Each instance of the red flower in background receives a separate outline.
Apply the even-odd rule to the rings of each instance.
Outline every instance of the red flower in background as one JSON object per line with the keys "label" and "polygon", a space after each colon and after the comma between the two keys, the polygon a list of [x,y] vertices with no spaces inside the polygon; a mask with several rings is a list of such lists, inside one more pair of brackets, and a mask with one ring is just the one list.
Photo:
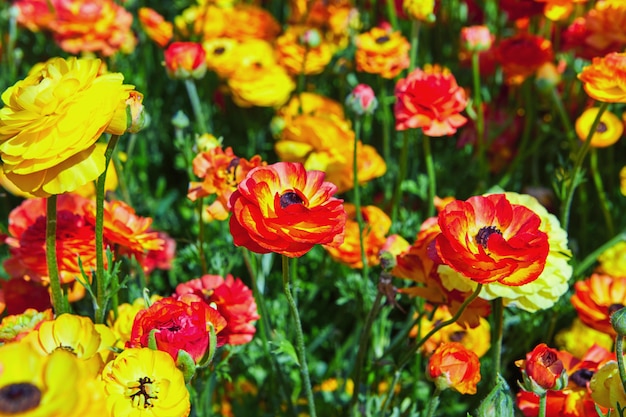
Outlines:
{"label": "red flower in background", "polygon": [[186,79],[191,78],[200,79],[205,75],[207,67],[206,64],[206,53],[201,44],[193,42],[172,42],[164,52],[165,60],[165,65],[168,76],[175,79]]}
{"label": "red flower in background", "polygon": [[466,108],[467,102],[465,92],[457,83],[455,78],[448,69],[436,66],[425,66],[423,70],[419,68],[413,71],[405,78],[399,80],[396,85],[395,90],[396,101],[394,109],[397,130],[404,130],[412,128],[423,128],[424,134],[437,137],[454,134],[458,128],[466,123],[467,119],[459,113]]}
{"label": "red flower in background", "polygon": [[438,221],[442,233],[438,235],[435,241],[436,253],[442,262],[471,280],[480,283],[500,282],[505,285],[516,286],[528,283],[536,279],[543,271],[549,250],[548,236],[539,229],[541,218],[531,210],[524,206],[511,204],[504,194],[493,194],[485,196],[475,196],[464,202],[458,200],[448,204],[439,214]]}
{"label": "red flower in background", "polygon": [[212,324],[217,334],[226,326],[226,321],[219,313],[200,298],[192,294],[178,298],[168,297],[158,300],[148,308],[138,312],[134,320],[130,338],[125,347],[148,347],[150,333],[155,329],[155,339],[158,350],[168,352],[176,362],[179,350],[184,350],[193,358],[196,363],[202,359],[209,347],[209,329]]}
{"label": "red flower in background", "polygon": [[[0,300],[4,300],[6,307],[6,314],[11,315],[20,314],[30,308],[39,311],[43,311],[52,307],[51,302],[50,295],[46,286],[39,282],[22,278],[12,278],[8,280],[0,280]],[[0,301],[0,315],[3,311],[2,302]]]}
{"label": "red flower in background", "polygon": [[218,344],[240,345],[251,341],[256,331],[253,321],[258,320],[257,307],[252,292],[240,279],[228,274],[225,279],[217,275],[208,275],[179,284],[176,288],[176,294],[180,296],[191,293],[200,297],[207,303],[213,305],[226,321],[226,326],[218,335]]}
{"label": "red flower in background", "polygon": [[236,246],[243,246],[256,253],[265,253],[274,252],[291,257],[302,256],[317,244],[340,245],[343,240],[346,216],[342,200],[332,197],[337,189],[336,185],[324,181],[325,174],[320,171],[306,171],[301,163],[280,162],[272,165],[254,168],[240,184],[231,197],[230,202],[233,214],[230,219],[230,230]]}
{"label": "red flower in background", "polygon": [[544,38],[526,33],[522,33],[515,36],[501,40],[497,48],[497,54],[498,60],[502,66],[507,83],[514,84],[521,84],[528,77],[534,74],[543,64],[553,61],[554,57],[551,42]]}
{"label": "red flower in background", "polygon": [[576,310],[581,321],[594,329],[615,337],[616,333],[610,322],[610,318],[613,313],[626,305],[626,277],[613,277],[609,275],[595,273],[585,280],[576,282],[574,288],[574,294],[571,298],[571,302]]}
{"label": "red flower in background", "polygon": [[563,362],[558,357],[558,351],[548,347],[545,343],[541,343],[534,348],[531,352],[527,353],[525,360],[517,361],[516,365],[524,370],[525,374],[543,389],[556,389],[559,381],[564,370]]}
{"label": "red flower in background", "polygon": [[435,351],[428,361],[428,375],[435,383],[439,389],[451,388],[462,394],[475,394],[477,391],[477,385],[481,378],[480,371],[480,364],[478,356],[473,352],[464,347],[461,343],[453,342],[441,344]]}

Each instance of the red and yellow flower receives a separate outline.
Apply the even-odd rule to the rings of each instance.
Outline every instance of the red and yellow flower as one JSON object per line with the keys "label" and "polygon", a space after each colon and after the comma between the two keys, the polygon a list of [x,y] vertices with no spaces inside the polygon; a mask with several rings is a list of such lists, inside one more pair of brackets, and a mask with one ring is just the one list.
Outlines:
{"label": "red and yellow flower", "polygon": [[507,83],[514,84],[520,84],[527,78],[532,75],[546,62],[550,62],[554,59],[554,55],[551,42],[544,38],[526,33],[522,33],[502,40],[497,47],[497,57],[503,69]]}
{"label": "red and yellow flower", "polygon": [[165,65],[168,76],[175,79],[186,79],[190,78],[201,79],[205,75],[207,67],[206,62],[206,53],[201,44],[193,42],[172,42],[164,52],[165,60]]}
{"label": "red and yellow flower", "polygon": [[[596,127],[596,130],[591,139],[590,146],[598,148],[607,147],[616,143],[622,136],[624,129],[624,125],[621,119],[611,112],[606,109],[602,114],[599,122]],[[580,117],[576,119],[575,126],[576,133],[581,141],[585,141],[598,114],[600,109],[596,106],[585,110]]]}
{"label": "red and yellow flower", "polygon": [[306,42],[302,40],[307,34],[318,30],[302,27],[290,26],[276,41],[276,49],[277,59],[280,64],[286,68],[291,75],[303,74],[312,75],[322,73],[334,54],[330,45],[320,38],[316,45],[311,44],[314,42]]}
{"label": "red and yellow flower", "polygon": [[511,204],[503,193],[472,197],[464,202],[458,200],[447,205],[439,214],[438,221],[442,232],[435,240],[437,254],[442,262],[471,280],[481,283],[499,282],[506,285],[517,286],[529,283],[538,278],[543,271],[550,248],[547,234],[539,230],[541,220],[539,216],[523,205]]}
{"label": "red and yellow flower", "polygon": [[434,380],[437,387],[441,390],[450,388],[462,394],[475,394],[477,391],[477,385],[481,378],[480,371],[480,364],[478,356],[473,352],[464,347],[461,343],[453,342],[448,343],[444,343],[438,347],[430,358],[428,364],[427,374],[430,379]]}
{"label": "red and yellow flower", "polygon": [[355,58],[357,71],[379,75],[384,78],[391,79],[399,75],[402,70],[408,68],[409,64],[409,56],[410,44],[400,31],[393,32],[381,27],[374,27],[369,31],[358,35],[355,42],[357,47]]}
{"label": "red and yellow flower", "polygon": [[244,3],[239,3],[234,7],[229,9],[225,9],[225,16],[224,37],[235,39],[240,41],[244,41],[250,39],[260,39],[271,42],[276,39],[281,30],[281,26],[274,16],[267,10],[257,5]]}
{"label": "red and yellow flower", "polygon": [[238,186],[230,201],[233,213],[230,220],[230,229],[235,245],[245,247],[257,253],[265,253],[274,252],[291,257],[302,256],[318,243],[336,246],[343,242],[346,214],[341,200],[333,197],[337,189],[336,185],[324,181],[325,173],[318,171],[306,171],[303,165],[299,163],[280,162],[272,165],[254,168]]}
{"label": "red and yellow flower", "polygon": [[595,273],[588,278],[582,281],[578,281],[574,286],[574,294],[571,298],[571,302],[576,310],[581,321],[587,325],[597,330],[610,335],[614,337],[616,334],[610,322],[610,318],[613,313],[626,305],[626,277],[614,277],[605,274]]}
{"label": "red and yellow flower", "polygon": [[591,65],[584,67],[582,71],[578,74],[578,78],[583,82],[583,88],[590,97],[601,102],[620,103],[626,102],[626,52],[616,53],[610,53],[603,57],[594,58]]}
{"label": "red and yellow flower", "polygon": [[521,368],[524,376],[524,390],[537,393],[536,390],[558,390],[563,388],[565,383],[563,379],[566,374],[563,363],[558,357],[558,350],[548,347],[545,343],[541,343],[534,348],[531,352],[527,353],[525,360],[516,361],[516,365]]}
{"label": "red and yellow flower", "polygon": [[412,128],[422,128],[425,135],[437,137],[454,134],[459,126],[463,126],[468,120],[460,114],[468,106],[465,92],[457,83],[455,78],[448,69],[435,65],[427,65],[422,69],[418,68],[413,71],[405,78],[398,80],[395,89],[396,102],[394,109],[397,130],[404,130]]}
{"label": "red and yellow flower", "polygon": [[142,27],[150,39],[152,39],[155,43],[161,47],[165,47],[173,37],[173,24],[165,20],[162,15],[161,15],[153,9],[148,7],[141,7],[138,11],[138,16]]}

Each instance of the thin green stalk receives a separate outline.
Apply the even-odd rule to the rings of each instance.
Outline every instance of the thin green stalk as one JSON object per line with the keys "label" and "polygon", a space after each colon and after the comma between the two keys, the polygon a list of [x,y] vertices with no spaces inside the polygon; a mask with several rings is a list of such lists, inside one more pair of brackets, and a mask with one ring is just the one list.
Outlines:
{"label": "thin green stalk", "polygon": [[604,112],[608,107],[609,103],[603,102],[600,106],[599,110],[593,123],[592,124],[585,141],[578,151],[570,179],[570,183],[566,193],[561,211],[561,225],[567,232],[569,224],[571,206],[576,188],[579,184],[579,177],[581,174],[582,166],[586,155],[590,148],[592,138],[596,131],[598,125]]}
{"label": "thin green stalk", "polygon": [[409,135],[410,130],[405,130],[403,133],[403,141],[402,148],[399,160],[399,173],[392,200],[391,211],[391,215],[392,225],[396,226],[397,221],[399,205],[402,193],[402,184],[406,178],[408,166],[408,160],[410,136]]}
{"label": "thin green stalk", "polygon": [[46,229],[46,258],[48,269],[48,274],[50,282],[52,303],[56,317],[69,312],[69,306],[67,300],[64,296],[62,291],[57,261],[56,248],[57,209],[57,195],[52,195],[46,199],[46,214],[47,218]]}
{"label": "thin green stalk", "polygon": [[395,393],[395,389],[394,389],[398,382],[401,375],[401,369],[396,369],[389,389],[386,397],[383,403],[383,409],[380,415],[384,417],[386,415],[390,405],[393,400]]}
{"label": "thin green stalk", "polygon": [[590,152],[590,164],[592,177],[597,191],[600,203],[600,207],[602,211],[606,226],[609,236],[614,235],[615,231],[613,219],[610,211],[609,202],[604,188],[602,179],[598,165],[598,152],[596,148],[592,148]]}
{"label": "thin green stalk", "polygon": [[397,30],[398,28],[398,21],[396,13],[395,5],[395,1],[393,0],[386,0],[386,3],[387,13],[392,29]]}
{"label": "thin green stalk", "polygon": [[205,234],[205,230],[206,228],[203,219],[203,213],[204,209],[203,198],[199,197],[196,202],[198,214],[199,223],[198,242],[198,255],[200,260],[201,270],[203,275],[207,273],[208,270],[204,250],[204,242],[206,241]]}
{"label": "thin green stalk", "polygon": [[617,335],[615,345],[616,358],[617,360],[620,378],[623,385],[625,392],[626,390],[626,368],[624,362],[624,352],[623,348],[624,340],[624,336],[620,335]]}
{"label": "thin green stalk", "polygon": [[570,143],[576,141],[576,134],[572,126],[569,115],[567,113],[564,106],[560,95],[558,92],[556,87],[551,88],[551,96],[554,103],[557,109],[557,113],[565,129],[566,135]]}
{"label": "thin green stalk", "polygon": [[[382,146],[383,150],[383,158],[389,169],[391,164],[391,139],[392,119],[390,109],[390,103],[387,102],[387,88],[385,79],[379,77],[380,93],[380,102],[382,109],[382,136],[383,142]],[[385,187],[384,194],[385,192],[385,201],[388,203],[392,195],[391,191],[391,187]]]}
{"label": "thin green stalk", "polygon": [[[96,214],[95,237],[96,263],[96,291],[95,322],[98,324],[104,323],[106,317],[108,297],[109,299],[108,289],[111,287],[109,282],[105,282],[104,263],[104,247],[103,234],[104,212],[105,184],[106,176],[111,158],[116,145],[119,139],[119,135],[112,135],[105,151],[105,168],[103,172],[97,180],[96,187]],[[115,281],[119,278],[115,275],[109,277]],[[119,288],[114,283],[113,288]]]}
{"label": "thin green stalk", "polygon": [[427,206],[427,218],[434,216],[435,210],[434,201],[436,194],[436,173],[434,167],[434,162],[431,150],[430,137],[426,135],[422,135],[423,141],[423,147],[426,167],[428,180],[428,196],[429,200]]}
{"label": "thin green stalk", "polygon": [[[212,133],[212,122],[210,114],[206,118],[204,115],[201,103],[196,86],[194,79],[185,79],[184,82],[191,104],[193,112],[201,132],[197,133]],[[207,106],[207,111],[210,113],[210,106]]]}
{"label": "thin green stalk", "polygon": [[301,374],[303,381],[303,385],[308,404],[309,412],[309,417],[316,417],[316,410],[307,362],[303,331],[302,330],[301,322],[297,306],[291,292],[289,261],[289,257],[282,255],[283,284],[283,288],[292,315],[295,322],[296,340],[296,348],[300,365]]}
{"label": "thin green stalk", "polygon": [[479,167],[481,175],[481,180],[486,184],[488,183],[489,169],[488,163],[486,158],[487,150],[487,144],[484,131],[484,111],[482,101],[480,75],[480,67],[479,52],[472,52],[472,69],[474,96],[474,104],[476,116],[476,142]]}
{"label": "thin green stalk", "polygon": [[360,185],[358,179],[358,145],[360,136],[361,124],[361,118],[357,115],[355,118],[355,137],[353,149],[353,175],[354,201],[355,209],[359,232],[359,240],[361,256],[361,260],[363,265],[362,270],[362,275],[365,280],[369,277],[369,268],[364,242],[364,219],[361,211],[360,190]]}
{"label": "thin green stalk", "polygon": [[595,263],[596,263],[599,256],[608,249],[612,247],[619,242],[626,241],[626,230],[623,230],[605,243],[586,256],[580,263],[576,265],[574,269],[573,276],[575,279],[580,276]]}
{"label": "thin green stalk", "polygon": [[539,397],[539,406],[538,417],[546,417],[546,416],[547,394],[545,393]]}
{"label": "thin green stalk", "polygon": [[493,348],[493,380],[492,382],[493,386],[497,385],[499,376],[501,369],[501,360],[503,336],[504,312],[503,298],[499,297],[494,300],[492,305],[494,318],[494,333],[492,346]]}
{"label": "thin green stalk", "polygon": [[434,417],[436,411],[438,407],[440,402],[440,398],[441,390],[438,388],[436,388],[434,393],[430,399],[428,403],[425,415],[427,417]]}
{"label": "thin green stalk", "polygon": [[417,60],[419,48],[419,34],[421,23],[419,20],[414,19],[411,23],[410,42],[411,46],[410,53],[410,61],[408,71],[409,73],[415,69],[417,64]]}

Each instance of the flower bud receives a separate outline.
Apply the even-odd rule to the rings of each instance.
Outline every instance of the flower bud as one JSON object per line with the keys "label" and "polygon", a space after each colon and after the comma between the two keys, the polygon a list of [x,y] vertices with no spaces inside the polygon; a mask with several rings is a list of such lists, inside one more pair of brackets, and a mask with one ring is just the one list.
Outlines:
{"label": "flower bud", "polygon": [[132,133],[137,133],[149,124],[149,118],[142,103],[143,99],[143,95],[135,91],[131,91],[129,97],[126,101],[127,117],[128,125],[127,132]]}
{"label": "flower bud", "polygon": [[567,386],[567,374],[561,360],[558,356],[558,351],[549,347],[544,343],[536,346],[531,353],[526,354],[526,360],[517,361],[516,365],[522,368],[523,383],[520,383],[520,387],[525,390],[536,394],[540,396],[545,394],[547,390],[560,390]]}
{"label": "flower bud", "polygon": [[308,47],[313,48],[320,46],[321,42],[321,36],[320,32],[316,29],[309,29],[304,32],[300,37],[300,43]]}
{"label": "flower bud", "polygon": [[176,128],[181,130],[186,128],[190,126],[190,121],[188,117],[184,112],[179,110],[175,114],[172,118],[171,121],[172,125]]}
{"label": "flower bud", "polygon": [[464,50],[471,52],[479,52],[488,50],[491,48],[494,38],[487,26],[480,25],[461,28],[461,44]]}
{"label": "flower bud", "polygon": [[377,107],[378,103],[374,93],[371,87],[365,84],[358,84],[347,97],[345,103],[348,108],[358,115],[369,114],[373,114]]}
{"label": "flower bud", "polygon": [[537,69],[536,76],[536,85],[539,90],[543,92],[549,92],[558,85],[561,81],[561,75],[556,65],[551,62],[546,62]]}
{"label": "flower bud", "polygon": [[622,337],[626,335],[626,308],[623,307],[613,313],[610,317],[611,324],[614,329],[619,337]]}
{"label": "flower bud", "polygon": [[200,79],[205,75],[207,69],[206,62],[206,53],[201,44],[192,42],[174,42],[164,51],[166,71],[169,77],[175,79],[187,79],[191,78]]}

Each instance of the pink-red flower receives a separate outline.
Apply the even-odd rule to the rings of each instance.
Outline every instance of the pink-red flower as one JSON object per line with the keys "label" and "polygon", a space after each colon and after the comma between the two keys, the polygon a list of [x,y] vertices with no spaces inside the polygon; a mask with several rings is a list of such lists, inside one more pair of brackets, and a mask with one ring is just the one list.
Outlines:
{"label": "pink-red flower", "polygon": [[396,103],[394,108],[397,130],[404,130],[412,128],[422,128],[425,135],[437,137],[454,134],[458,128],[466,123],[467,119],[460,114],[467,106],[467,101],[465,91],[457,83],[455,78],[448,69],[436,65],[434,66],[427,65],[423,69],[417,68],[406,77],[398,81],[395,88]]}
{"label": "pink-red flower", "polygon": [[165,60],[165,65],[168,76],[175,79],[186,79],[191,78],[200,79],[205,75],[207,67],[205,60],[206,58],[206,53],[201,44],[193,42],[172,42],[164,52]]}
{"label": "pink-red flower", "polygon": [[547,62],[551,62],[554,58],[551,42],[544,38],[526,33],[522,33],[512,37],[504,39],[500,42],[497,48],[497,52],[498,60],[502,66],[507,82],[511,84],[520,84],[527,78],[536,72],[541,66]]}
{"label": "pink-red flower", "polygon": [[230,220],[230,230],[236,246],[243,246],[254,252],[261,253],[274,252],[291,257],[302,256],[317,244],[340,245],[343,240],[346,216],[342,200],[332,197],[337,189],[336,185],[324,181],[325,174],[320,171],[306,171],[303,165],[299,163],[280,162],[272,165],[254,168],[238,186],[230,200],[233,214]]}
{"label": "pink-red flower", "polygon": [[177,298],[169,297],[163,298],[157,301],[148,308],[138,312],[134,320],[130,339],[127,343],[127,347],[148,347],[150,335],[153,331],[158,350],[165,351],[176,361],[180,350],[184,350],[198,363],[203,357],[209,348],[209,336],[210,326],[214,327],[217,334],[226,326],[226,321],[218,312],[199,297],[188,293],[186,296]]}
{"label": "pink-red flower", "polygon": [[475,196],[465,201],[458,200],[448,204],[439,214],[439,225],[442,232],[435,240],[436,252],[442,262],[471,280],[481,283],[499,282],[511,286],[519,286],[533,281],[540,275],[544,268],[549,249],[548,235],[540,230],[541,218],[527,207],[510,203],[504,194],[493,194],[485,196]]}
{"label": "pink-red flower", "polygon": [[176,289],[176,294],[180,296],[190,293],[198,295],[209,304],[214,306],[226,321],[226,326],[218,335],[218,344],[240,345],[251,341],[256,331],[255,327],[253,322],[259,319],[257,308],[252,292],[240,279],[228,274],[225,279],[217,275],[205,275],[200,278],[179,284]]}
{"label": "pink-red flower", "polygon": [[351,110],[358,115],[369,114],[373,114],[377,107],[378,103],[373,89],[368,84],[358,84],[347,97],[346,102],[346,106]]}

